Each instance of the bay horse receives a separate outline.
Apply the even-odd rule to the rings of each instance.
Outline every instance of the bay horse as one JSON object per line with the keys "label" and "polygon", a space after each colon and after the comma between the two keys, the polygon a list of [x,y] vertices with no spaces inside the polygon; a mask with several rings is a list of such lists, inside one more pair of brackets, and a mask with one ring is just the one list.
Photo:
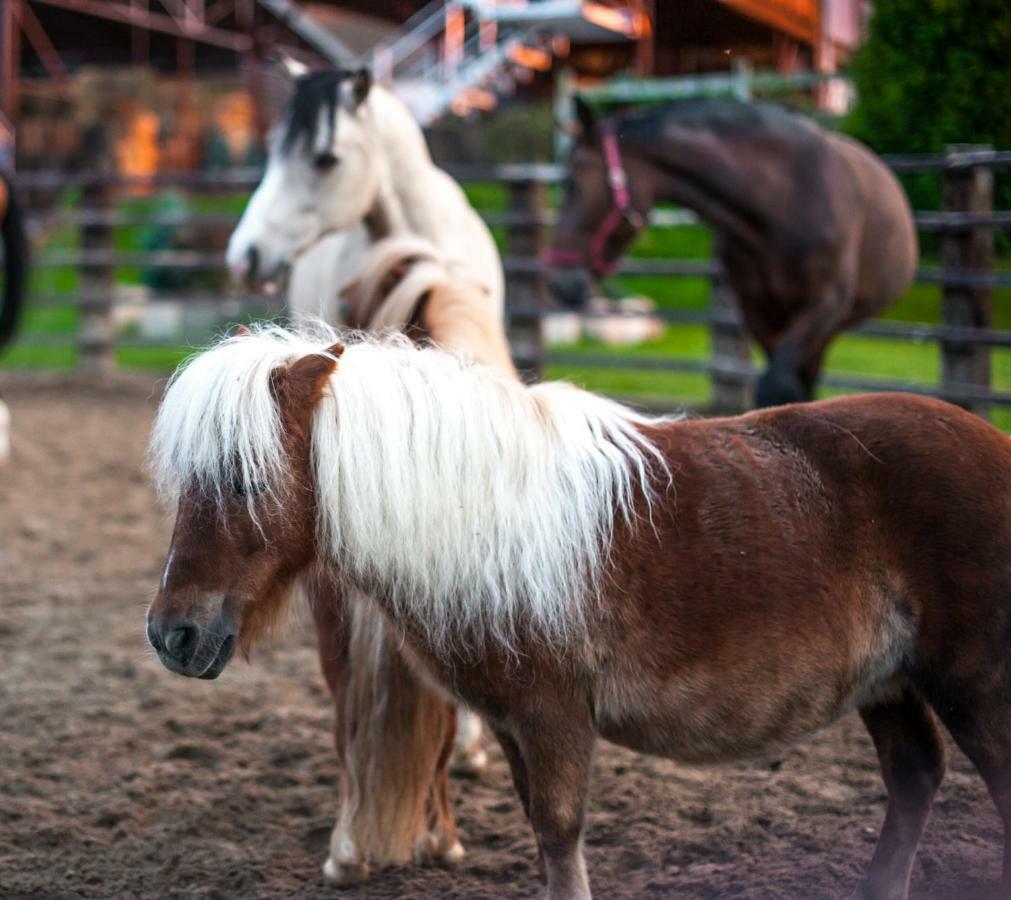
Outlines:
{"label": "bay horse", "polygon": [[714,231],[714,255],[720,260],[735,291],[746,328],[766,353],[769,366],[756,385],[756,405],[765,406],[812,399],[827,345],[841,329],[876,314],[899,298],[911,284],[919,257],[915,229],[907,198],[890,170],[869,149],[845,136],[825,131],[809,119],[778,105],[717,99],[682,101],[599,120],[584,100],[576,99],[578,132],[571,151],[562,209],[546,259],[552,292],[569,307],[585,306],[593,278],[611,274],[657,202],[667,201],[693,209]]}
{"label": "bay horse", "polygon": [[945,766],[940,721],[983,776],[1005,824],[1003,891],[1011,891],[1011,667],[1011,440],[988,423],[942,401],[898,394],[846,397],[711,420],[656,420],[562,383],[525,387],[501,371],[399,338],[342,343],[326,330],[316,336],[265,327],[200,353],[173,377],[157,415],[150,454],[159,485],[178,511],[162,582],[147,616],[147,635],[165,668],[187,677],[216,678],[239,647],[246,653],[285,608],[291,586],[307,573],[323,571],[363,591],[395,630],[413,664],[444,691],[481,712],[498,736],[537,839],[551,900],[590,897],[581,843],[596,739],[690,763],[714,763],[778,748],[857,708],[875,743],[889,797],[883,830],[857,896],[905,898],[914,855]]}
{"label": "bay horse", "polygon": [[[390,633],[375,603],[355,590],[317,578],[313,593],[313,611],[318,632],[321,666],[336,703],[335,738],[342,764],[340,808],[324,870],[329,879],[343,884],[363,879],[375,868],[417,862],[457,863],[465,853],[458,840],[449,796],[448,768],[457,720],[456,706],[417,675],[399,651],[400,639]],[[492,312],[488,286],[472,274],[467,264],[447,258],[430,243],[418,237],[402,236],[382,239],[367,252],[360,277],[345,288],[346,322],[354,328],[382,334],[403,331],[414,341],[438,344],[517,378],[500,318]],[[472,771],[486,764],[475,716],[460,717],[460,726],[468,731],[459,744],[472,748],[466,758]]]}
{"label": "bay horse", "polygon": [[[0,311],[0,350],[9,345],[16,335],[24,301],[29,251],[23,211],[15,193],[13,180],[0,170],[0,235],[2,239],[4,266],[4,287]],[[0,399],[0,464],[6,463],[11,455],[10,415],[8,407]]]}

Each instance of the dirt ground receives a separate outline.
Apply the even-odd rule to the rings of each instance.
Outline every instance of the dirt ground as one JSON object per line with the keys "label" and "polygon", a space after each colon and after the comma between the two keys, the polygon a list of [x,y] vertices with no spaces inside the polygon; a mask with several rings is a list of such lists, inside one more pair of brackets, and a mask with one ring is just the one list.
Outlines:
{"label": "dirt ground", "polygon": [[[478,782],[454,782],[458,820],[469,855],[457,870],[392,870],[353,890],[340,891],[323,883],[320,870],[334,816],[338,770],[330,742],[331,712],[305,621],[254,656],[251,666],[237,661],[214,683],[179,678],[162,669],[143,642],[143,614],[157,582],[171,527],[140,468],[156,390],[147,383],[100,388],[4,377],[0,386],[14,416],[15,463],[0,473],[0,897],[234,897],[501,898],[537,896],[539,886],[533,843],[496,746],[489,773]],[[870,856],[885,805],[873,749],[854,715],[777,760],[710,770],[692,770],[604,745],[599,755],[587,843],[589,872],[597,897],[844,897]],[[1000,872],[999,823],[980,781],[963,757],[954,751],[916,867],[913,897],[983,897]]]}

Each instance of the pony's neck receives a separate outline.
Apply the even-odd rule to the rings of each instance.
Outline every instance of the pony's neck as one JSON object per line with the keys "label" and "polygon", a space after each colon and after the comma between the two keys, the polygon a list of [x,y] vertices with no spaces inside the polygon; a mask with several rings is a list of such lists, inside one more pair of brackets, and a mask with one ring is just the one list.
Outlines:
{"label": "pony's neck", "polygon": [[638,427],[646,421],[608,400],[557,383],[528,388],[489,367],[467,365],[447,354],[401,343],[349,346],[317,407],[313,427],[314,472],[321,513],[321,546],[328,548],[327,559],[356,584],[392,605],[391,615],[429,632],[432,646],[447,648],[455,639],[483,641],[489,638],[511,645],[517,629],[530,630],[562,646],[584,633],[586,603],[600,584],[615,522],[634,523],[639,503],[652,494],[650,472],[660,455]]}
{"label": "pony's neck", "polygon": [[428,336],[438,346],[452,351],[466,353],[477,362],[495,367],[518,378],[499,317],[493,313],[484,296],[474,297],[475,292],[481,292],[483,288],[466,280],[454,280],[434,287],[422,309],[421,324]]}
{"label": "pony's neck", "polygon": [[365,218],[365,224],[370,240],[374,243],[395,234],[412,230],[406,211],[395,191],[389,177],[382,177],[373,204]]}

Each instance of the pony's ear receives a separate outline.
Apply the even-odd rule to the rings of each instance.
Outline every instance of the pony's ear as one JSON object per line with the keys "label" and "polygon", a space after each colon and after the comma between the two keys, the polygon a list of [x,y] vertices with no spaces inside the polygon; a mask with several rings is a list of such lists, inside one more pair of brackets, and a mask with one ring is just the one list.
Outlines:
{"label": "pony's ear", "polygon": [[233,336],[237,337],[244,336],[248,336],[252,335],[252,332],[246,325],[240,324],[234,329]]}
{"label": "pony's ear", "polygon": [[271,388],[282,412],[298,433],[307,434],[313,411],[322,395],[327,381],[337,367],[337,360],[345,350],[343,342],[337,341],[323,353],[315,353],[302,357],[286,367],[274,371],[271,376]]}
{"label": "pony's ear", "polygon": [[596,114],[590,105],[581,97],[577,95],[574,98],[574,105],[575,119],[578,124],[581,131],[581,136],[588,138],[593,136],[597,130],[597,119]]}
{"label": "pony's ear", "polygon": [[308,66],[286,53],[280,52],[278,58],[282,69],[290,79],[295,80],[309,74],[310,70]]}
{"label": "pony's ear", "polygon": [[367,68],[363,67],[352,74],[352,95],[353,107],[356,108],[362,104],[367,97],[373,84],[371,71]]}

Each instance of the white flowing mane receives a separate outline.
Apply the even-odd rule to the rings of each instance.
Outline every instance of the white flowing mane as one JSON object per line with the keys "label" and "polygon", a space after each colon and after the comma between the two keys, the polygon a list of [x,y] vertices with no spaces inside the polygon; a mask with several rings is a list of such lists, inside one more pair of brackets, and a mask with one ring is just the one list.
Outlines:
{"label": "white flowing mane", "polygon": [[[518,628],[548,641],[570,643],[585,636],[589,609],[602,579],[616,521],[636,524],[636,505],[670,483],[667,462],[639,428],[656,422],[618,404],[560,382],[527,387],[495,371],[436,349],[420,349],[399,335],[378,339],[352,338],[314,414],[312,438],[321,542],[346,578],[390,598],[396,611],[423,626],[434,645],[447,650],[491,638],[512,647]],[[321,325],[312,335],[269,326],[248,335],[229,338],[191,360],[174,376],[159,412],[152,441],[152,463],[160,485],[171,495],[193,480],[220,499],[235,485],[283,500],[284,468],[280,419],[269,384],[270,372],[330,346],[338,335]],[[263,494],[247,499],[251,509],[265,501]]]}

